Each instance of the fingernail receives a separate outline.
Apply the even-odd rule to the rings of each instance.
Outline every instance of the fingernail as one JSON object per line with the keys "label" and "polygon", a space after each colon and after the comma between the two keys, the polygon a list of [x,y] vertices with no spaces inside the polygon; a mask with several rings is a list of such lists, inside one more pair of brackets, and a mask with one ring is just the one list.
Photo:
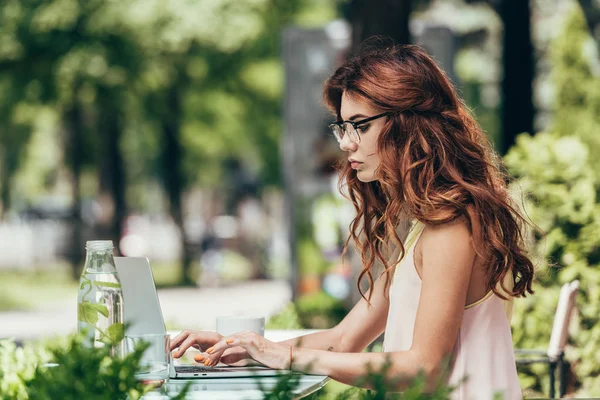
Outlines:
{"label": "fingernail", "polygon": [[204,362],[204,365],[207,366],[208,366],[209,362],[210,364],[210,359],[207,358]]}
{"label": "fingernail", "polygon": [[230,339],[225,342],[228,344],[230,344],[234,342],[234,340],[232,339]]}
{"label": "fingernail", "polygon": [[200,362],[204,360],[204,356],[200,354],[198,355],[197,355],[193,358],[198,362]]}
{"label": "fingernail", "polygon": [[206,350],[206,353],[211,354],[212,350],[213,352],[214,347],[210,347],[210,348]]}

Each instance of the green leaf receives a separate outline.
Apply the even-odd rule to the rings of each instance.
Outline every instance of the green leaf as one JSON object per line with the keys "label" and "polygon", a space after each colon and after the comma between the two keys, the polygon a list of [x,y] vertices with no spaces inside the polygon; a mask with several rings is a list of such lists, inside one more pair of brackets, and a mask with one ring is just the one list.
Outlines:
{"label": "green leaf", "polygon": [[113,323],[107,330],[107,335],[111,343],[115,344],[121,341],[124,337],[124,324],[122,323]]}
{"label": "green leaf", "polygon": [[[78,319],[81,321],[86,322],[93,325],[98,322],[98,310],[90,303],[85,301],[78,304]],[[105,311],[108,313],[108,310]]]}
{"label": "green leaf", "polygon": [[105,317],[108,318],[109,313],[108,309],[105,305],[86,302],[84,302],[84,307],[89,308],[87,309],[92,309],[101,314]]}
{"label": "green leaf", "polygon": [[99,287],[104,287],[117,288],[121,288],[121,285],[118,283],[109,282],[103,281],[96,281],[94,284]]}

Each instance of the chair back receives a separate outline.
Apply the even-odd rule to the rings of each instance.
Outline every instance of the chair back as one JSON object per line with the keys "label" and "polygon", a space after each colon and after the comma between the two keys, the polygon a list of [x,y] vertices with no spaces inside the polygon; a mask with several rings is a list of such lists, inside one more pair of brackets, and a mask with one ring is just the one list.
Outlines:
{"label": "chair back", "polygon": [[561,289],[555,316],[548,349],[548,356],[551,361],[555,361],[563,354],[567,341],[569,324],[575,304],[575,299],[579,286],[579,281],[575,280],[564,284]]}

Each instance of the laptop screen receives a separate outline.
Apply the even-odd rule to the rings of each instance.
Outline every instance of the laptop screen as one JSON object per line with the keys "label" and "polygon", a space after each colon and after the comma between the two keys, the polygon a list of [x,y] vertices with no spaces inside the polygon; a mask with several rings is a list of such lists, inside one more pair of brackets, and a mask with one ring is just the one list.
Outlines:
{"label": "laptop screen", "polygon": [[166,333],[164,321],[151,269],[147,258],[141,257],[114,257],[115,261],[116,267],[122,287],[124,307],[124,318],[125,322],[128,327],[126,334],[137,335],[135,334]]}

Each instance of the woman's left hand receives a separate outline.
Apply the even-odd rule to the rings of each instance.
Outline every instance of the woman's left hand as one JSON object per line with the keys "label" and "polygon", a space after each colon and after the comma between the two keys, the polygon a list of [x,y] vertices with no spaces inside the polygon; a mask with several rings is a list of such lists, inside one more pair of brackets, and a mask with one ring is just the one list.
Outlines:
{"label": "woman's left hand", "polygon": [[204,354],[205,358],[201,361],[196,355],[196,360],[202,362],[207,366],[214,366],[218,364],[224,351],[229,348],[239,346],[246,349],[248,356],[263,365],[275,369],[288,369],[290,366],[290,346],[278,344],[270,341],[259,335],[254,332],[244,332],[224,337],[212,347],[206,350]]}

